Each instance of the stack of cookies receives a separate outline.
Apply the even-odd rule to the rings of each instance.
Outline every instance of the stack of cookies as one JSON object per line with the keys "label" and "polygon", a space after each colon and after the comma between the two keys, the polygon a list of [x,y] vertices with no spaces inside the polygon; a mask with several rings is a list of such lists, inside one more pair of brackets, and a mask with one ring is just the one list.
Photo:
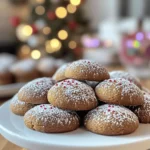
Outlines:
{"label": "stack of cookies", "polygon": [[121,71],[109,72],[102,66],[98,63],[93,61],[85,60],[81,60],[66,64],[59,68],[53,76],[53,78],[41,78],[34,80],[30,82],[20,89],[17,95],[12,99],[11,104],[11,110],[16,114],[20,115],[24,115],[24,122],[27,127],[34,130],[42,132],[51,133],[56,133],[72,131],[76,129],[83,123],[85,128],[90,131],[98,134],[107,135],[120,135],[129,134],[133,132],[137,129],[139,125],[139,121],[142,123],[150,123],[150,95],[142,91],[140,83],[136,78],[129,74]]}

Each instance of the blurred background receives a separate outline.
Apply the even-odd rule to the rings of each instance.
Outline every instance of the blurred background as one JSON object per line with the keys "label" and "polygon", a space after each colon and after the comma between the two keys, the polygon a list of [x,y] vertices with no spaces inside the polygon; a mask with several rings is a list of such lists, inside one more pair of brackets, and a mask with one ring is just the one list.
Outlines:
{"label": "blurred background", "polygon": [[8,58],[4,52],[14,54],[17,58],[17,60],[22,60],[30,58],[37,61],[48,57],[53,58],[61,64],[74,60],[83,58],[95,60],[107,66],[112,66],[117,69],[126,69],[133,74],[141,78],[150,78],[150,10],[149,8],[150,4],[150,0],[99,0],[95,1],[91,0],[21,0],[0,0],[0,51],[4,58]]}

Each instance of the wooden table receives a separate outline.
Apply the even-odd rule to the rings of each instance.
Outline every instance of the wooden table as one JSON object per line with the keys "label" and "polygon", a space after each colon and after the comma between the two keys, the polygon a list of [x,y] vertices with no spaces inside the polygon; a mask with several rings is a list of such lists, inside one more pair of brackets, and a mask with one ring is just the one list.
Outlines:
{"label": "wooden table", "polygon": [[[0,135],[0,150],[26,150],[23,148],[21,148],[11,143],[5,139]],[[150,89],[150,79],[148,80],[142,80],[142,84],[147,88]],[[0,100],[0,105],[2,104],[7,100]]]}

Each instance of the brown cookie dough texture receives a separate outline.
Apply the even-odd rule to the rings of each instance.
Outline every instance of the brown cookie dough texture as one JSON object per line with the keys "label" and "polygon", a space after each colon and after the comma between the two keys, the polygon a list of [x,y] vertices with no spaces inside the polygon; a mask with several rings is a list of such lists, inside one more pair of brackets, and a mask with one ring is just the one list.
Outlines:
{"label": "brown cookie dough texture", "polygon": [[128,109],[117,105],[112,105],[106,104],[101,106],[100,106],[95,109],[91,111],[86,115],[84,124],[86,128],[90,131],[98,134],[107,135],[122,135],[129,134],[133,132],[138,128],[139,124],[139,122],[137,116],[132,112]]}
{"label": "brown cookie dough texture", "polygon": [[110,77],[108,72],[103,66],[96,62],[88,60],[80,60],[76,61],[70,64],[66,69],[65,75],[67,78],[71,78],[79,80],[83,80],[96,81],[102,81],[106,79],[109,79]]}
{"label": "brown cookie dough texture", "polygon": [[118,78],[123,78],[133,83],[139,87],[141,90],[141,85],[140,80],[129,73],[124,71],[113,71],[111,72],[110,73],[110,77],[111,79]]}
{"label": "brown cookie dough texture", "polygon": [[150,94],[146,93],[144,93],[144,104],[140,106],[134,111],[137,116],[138,116],[140,123],[150,123]]}
{"label": "brown cookie dough texture", "polygon": [[78,115],[74,112],[63,110],[60,109],[51,105],[52,104],[43,104],[38,106],[37,106],[27,112],[24,117],[24,122],[27,127],[34,130],[42,132],[50,133],[54,133],[67,132],[72,131],[78,128],[79,126],[79,120]]}
{"label": "brown cookie dough texture", "polygon": [[128,106],[135,106],[142,105],[144,102],[144,97],[142,91],[135,85],[127,80],[126,80],[122,78],[115,78],[117,79],[112,79],[106,80],[98,84],[95,89],[96,93],[97,97],[98,95],[99,100],[109,104],[114,104]]}
{"label": "brown cookie dough texture", "polygon": [[39,71],[42,76],[51,77],[52,77],[56,70],[57,70],[57,66],[56,61],[54,58],[50,57],[44,57],[46,58],[42,58],[39,62],[37,66],[38,71]]}
{"label": "brown cookie dough texture", "polygon": [[11,66],[13,67],[10,68],[10,72],[15,76],[17,82],[25,82],[30,81],[40,76],[39,75],[39,74],[37,70],[36,69],[36,61],[31,59],[25,59],[27,60],[22,60],[18,62]]}
{"label": "brown cookie dough texture", "polygon": [[57,107],[62,109],[73,110],[90,110],[96,107],[97,105],[97,100],[93,89],[89,86],[88,85],[73,79],[69,79],[61,82],[59,82],[52,87],[48,92],[48,101],[53,105]]}
{"label": "brown cookie dough texture", "polygon": [[27,111],[34,107],[34,105],[32,104],[28,104],[30,103],[23,102],[18,99],[18,95],[16,94],[11,100],[10,104],[10,108],[13,113],[17,115],[23,116]]}
{"label": "brown cookie dough texture", "polygon": [[65,64],[61,66],[55,73],[52,78],[57,81],[61,81],[67,79],[65,76],[65,72],[68,65],[69,64]]}
{"label": "brown cookie dough texture", "polygon": [[31,81],[24,86],[19,90],[18,95],[19,100],[23,101],[27,103],[36,104],[41,104],[48,103],[47,97],[47,93],[50,88],[54,85],[54,80],[53,80],[50,78],[42,77],[44,78],[39,78],[32,81]]}

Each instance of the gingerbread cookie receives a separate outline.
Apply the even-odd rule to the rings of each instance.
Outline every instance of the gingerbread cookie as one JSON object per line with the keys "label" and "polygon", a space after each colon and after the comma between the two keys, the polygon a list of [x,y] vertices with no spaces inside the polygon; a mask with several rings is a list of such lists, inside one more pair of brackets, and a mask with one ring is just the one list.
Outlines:
{"label": "gingerbread cookie", "polygon": [[15,76],[17,82],[25,82],[30,81],[40,76],[39,75],[39,74],[37,70],[36,69],[36,61],[31,59],[25,59],[27,60],[22,60],[18,62],[11,66],[13,67],[10,68],[10,72]]}
{"label": "gingerbread cookie", "polygon": [[65,77],[65,71],[68,65],[69,64],[65,64],[61,66],[55,73],[52,78],[57,81],[61,81],[68,78]]}
{"label": "gingerbread cookie", "polygon": [[142,105],[144,103],[144,99],[142,91],[135,85],[127,80],[126,80],[122,78],[115,78],[117,79],[112,79],[106,80],[98,84],[95,89],[96,93],[97,97],[98,95],[99,100],[103,101],[103,102],[111,104],[115,104],[127,106],[135,106]]}
{"label": "gingerbread cookie", "polygon": [[127,108],[116,105],[110,105],[107,104],[100,106],[93,110],[92,110],[86,115],[84,124],[86,128],[90,131],[98,134],[107,135],[122,135],[129,134],[133,132],[138,128],[139,124],[138,118],[137,117],[133,112],[128,109]]}
{"label": "gingerbread cookie", "polygon": [[18,95],[17,94],[11,99],[10,106],[11,110],[14,114],[22,116],[29,110],[35,106],[32,104],[28,104],[30,103],[23,102],[18,99]]}
{"label": "gingerbread cookie", "polygon": [[66,69],[65,75],[67,78],[71,78],[79,80],[98,81],[102,81],[106,79],[109,79],[110,77],[108,72],[103,66],[96,62],[88,60],[79,60],[77,61],[76,61],[70,64]]}
{"label": "gingerbread cookie", "polygon": [[23,101],[27,103],[36,104],[41,104],[48,103],[47,97],[47,93],[50,88],[54,85],[54,80],[50,79],[52,78],[47,78],[45,77],[43,78],[39,78],[32,81],[31,81],[24,86],[19,90],[18,95],[19,100]]}
{"label": "gingerbread cookie", "polygon": [[140,80],[129,73],[124,71],[114,71],[110,72],[110,77],[111,79],[118,78],[124,78],[124,79],[128,80],[136,85],[141,89],[141,85]]}
{"label": "gingerbread cookie", "polygon": [[46,58],[42,58],[39,62],[37,66],[38,71],[40,72],[42,76],[51,77],[52,77],[55,72],[57,69],[56,60],[54,58],[50,57],[44,57]]}
{"label": "gingerbread cookie", "polygon": [[59,82],[52,87],[48,92],[48,101],[53,105],[57,107],[62,109],[73,110],[78,110],[76,111],[83,110],[89,110],[95,108],[97,105],[97,100],[95,96],[95,94],[92,88],[89,86],[83,83],[73,79],[70,79]]}
{"label": "gingerbread cookie", "polygon": [[67,132],[72,131],[78,128],[79,126],[79,120],[78,115],[74,112],[63,110],[60,109],[51,105],[52,104],[44,104],[37,106],[33,108],[26,113],[24,117],[24,122],[27,127],[34,130],[42,132],[50,133],[54,133]]}
{"label": "gingerbread cookie", "polygon": [[150,94],[146,93],[144,93],[144,104],[140,106],[136,109],[134,111],[135,113],[138,117],[140,122],[143,123],[150,123]]}

